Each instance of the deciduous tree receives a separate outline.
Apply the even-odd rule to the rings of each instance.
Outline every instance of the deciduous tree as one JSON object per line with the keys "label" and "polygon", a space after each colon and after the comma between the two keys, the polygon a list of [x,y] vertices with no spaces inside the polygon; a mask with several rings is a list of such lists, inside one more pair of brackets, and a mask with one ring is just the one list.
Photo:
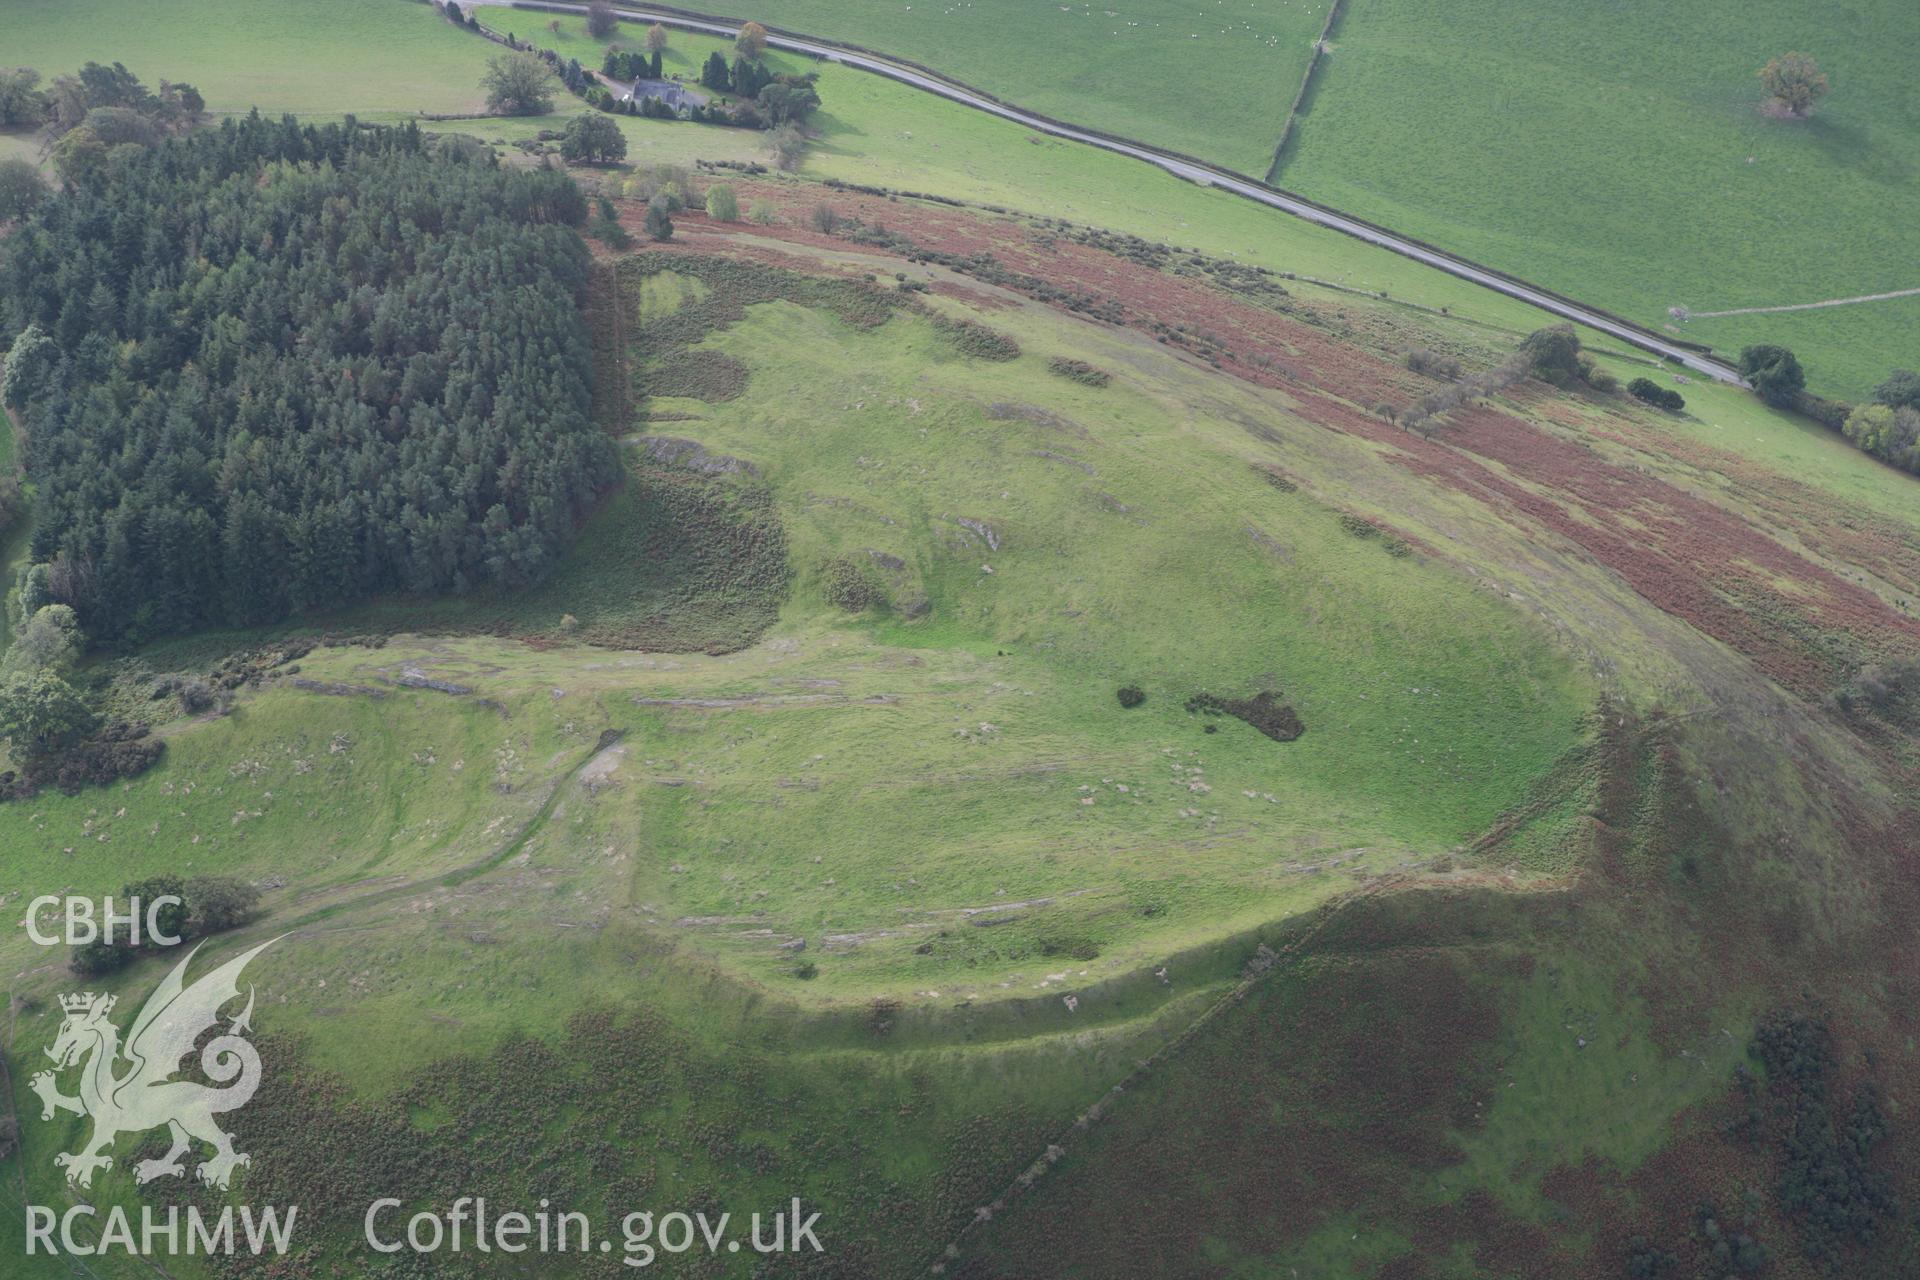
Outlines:
{"label": "deciduous tree", "polygon": [[64,679],[48,671],[15,674],[0,682],[0,737],[8,740],[16,758],[27,764],[42,762],[81,740],[97,726],[97,719],[78,694]]}
{"label": "deciduous tree", "polygon": [[555,73],[546,61],[529,51],[512,51],[495,56],[490,61],[482,80],[490,111],[505,115],[530,115],[543,114],[552,110]]}
{"label": "deciduous tree", "polygon": [[36,610],[21,628],[0,664],[0,673],[30,673],[42,670],[65,676],[78,661],[84,649],[84,638],[73,610],[64,604],[50,604]]}
{"label": "deciduous tree", "polygon": [[811,84],[776,82],[765,85],[759,90],[758,101],[768,122],[775,126],[803,121],[819,106],[820,98]]}
{"label": "deciduous tree", "polygon": [[1908,370],[1896,370],[1875,389],[1875,398],[1879,403],[1894,408],[1909,407],[1920,408],[1920,373]]}
{"label": "deciduous tree", "polygon": [[83,187],[99,181],[106,173],[108,150],[106,144],[88,128],[81,126],[69,131],[56,143],[52,153],[53,168],[68,187]]}
{"label": "deciduous tree", "polygon": [[17,67],[0,71],[0,126],[19,127],[39,124],[51,109],[47,95],[39,89],[40,73],[33,68]]}
{"label": "deciduous tree", "polygon": [[735,49],[740,56],[753,60],[758,60],[763,56],[767,45],[768,34],[766,28],[758,22],[749,21],[740,28],[735,41]]}
{"label": "deciduous tree", "polygon": [[1745,347],[1739,356],[1738,369],[1764,401],[1777,407],[1790,407],[1805,384],[1804,373],[1793,353],[1784,347],[1770,344],[1758,344]]}
{"label": "deciduous tree", "polygon": [[563,158],[574,163],[603,164],[617,161],[625,157],[627,150],[626,136],[614,121],[604,115],[584,114],[570,120],[563,133],[561,144]]}
{"label": "deciduous tree", "polygon": [[160,118],[126,107],[98,107],[89,110],[83,126],[109,148],[126,145],[147,146],[156,145],[166,134]]}
{"label": "deciduous tree", "polygon": [[773,159],[777,167],[784,170],[794,170],[804,157],[808,137],[795,125],[787,122],[767,132],[763,148]]}
{"label": "deciduous tree", "polygon": [[1580,379],[1581,373],[1579,363],[1580,345],[1577,333],[1569,324],[1557,324],[1534,331],[1523,340],[1519,349],[1528,362],[1528,371],[1538,378],[1564,386]]}
{"label": "deciduous tree", "polygon": [[24,217],[48,194],[48,190],[37,169],[31,162],[17,158],[0,159],[0,223]]}
{"label": "deciduous tree", "polygon": [[731,186],[724,184],[716,184],[708,188],[705,198],[705,205],[708,215],[718,220],[731,222],[739,219],[740,212],[736,194]]}
{"label": "deciduous tree", "polygon": [[1782,113],[1802,119],[1811,114],[1817,101],[1830,91],[1828,79],[1811,56],[1800,52],[1789,52],[1772,59],[1757,73],[1771,101]]}
{"label": "deciduous tree", "polygon": [[24,410],[31,400],[43,394],[50,388],[52,375],[61,355],[59,344],[37,324],[30,324],[17,335],[5,360],[4,372],[0,374],[0,402],[17,410]]}
{"label": "deciduous tree", "polygon": [[613,35],[618,26],[618,20],[610,0],[590,0],[587,9],[586,25],[589,35],[597,39],[605,39]]}

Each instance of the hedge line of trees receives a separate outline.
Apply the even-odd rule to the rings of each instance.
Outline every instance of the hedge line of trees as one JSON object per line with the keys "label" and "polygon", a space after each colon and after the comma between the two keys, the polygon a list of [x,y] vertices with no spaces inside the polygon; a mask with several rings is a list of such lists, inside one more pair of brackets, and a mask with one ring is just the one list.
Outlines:
{"label": "hedge line of trees", "polygon": [[0,334],[10,342],[0,393],[23,415],[23,462],[38,487],[32,553],[52,602],[70,606],[94,639],[127,642],[209,623],[253,624],[378,593],[457,591],[536,578],[569,541],[590,504],[620,473],[614,447],[588,420],[593,365],[578,303],[589,260],[576,228],[588,213],[583,196],[564,172],[502,170],[483,149],[434,147],[418,131],[254,118],[123,157],[43,204],[6,242],[0,264]]}
{"label": "hedge line of trees", "polygon": [[731,122],[771,129],[789,123],[802,123],[820,105],[815,74],[794,75],[773,72],[757,57],[736,56],[731,66],[718,50],[709,54],[701,75],[701,84],[718,93],[730,94],[742,100],[727,109]]}
{"label": "hedge line of trees", "polygon": [[88,61],[75,76],[58,76],[43,88],[41,72],[31,67],[0,68],[0,127],[17,128],[44,125],[60,136],[87,123],[87,117],[94,111],[128,111],[170,128],[191,125],[201,118],[205,105],[202,95],[190,84],[161,81],[158,91],[150,90],[120,62],[107,65]]}
{"label": "hedge line of trees", "polygon": [[1799,410],[1840,434],[1857,447],[1884,462],[1912,474],[1920,475],[1920,374],[1910,370],[1896,370],[1876,388],[1870,401],[1856,406],[1807,393],[1805,372],[1792,351],[1774,344],[1757,344],[1742,349],[1737,366],[1759,397],[1771,406]]}
{"label": "hedge line of trees", "polygon": [[1902,370],[1894,373],[1877,388],[1871,403],[1852,408],[1842,423],[1842,432],[1856,446],[1887,463],[1913,474],[1920,475],[1920,373]]}

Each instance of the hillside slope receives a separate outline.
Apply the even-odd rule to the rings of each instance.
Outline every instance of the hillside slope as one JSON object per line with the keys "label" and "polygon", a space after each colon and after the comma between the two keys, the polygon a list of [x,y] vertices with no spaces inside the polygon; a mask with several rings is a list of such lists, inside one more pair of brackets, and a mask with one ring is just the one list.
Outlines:
{"label": "hillside slope", "polygon": [[[1224,262],[1014,218],[763,179],[741,185],[781,209],[769,228],[683,216],[674,242],[607,261],[635,393],[626,488],[538,595],[413,614],[399,601],[289,630],[155,648],[109,672],[126,699],[236,643],[265,650],[230,717],[169,725],[163,765],[108,795],[46,796],[0,834],[6,865],[98,895],[151,871],[232,872],[272,886],[255,938],[289,934],[256,968],[273,1089],[246,1116],[247,1196],[311,1205],[315,1274],[354,1275],[360,1188],[415,1198],[548,1195],[603,1220],[633,1204],[685,1200],[744,1212],[798,1191],[823,1208],[845,1274],[918,1275],[947,1252],[954,1274],[1604,1275],[1638,1231],[1678,1252],[1736,1166],[1762,1200],[1746,1213],[1783,1268],[1803,1268],[1799,1219],[1765,1200],[1782,1147],[1772,1129],[1737,1147],[1717,1136],[1754,1028],[1785,1008],[1830,1024],[1846,1077],[1907,1089],[1910,951],[1900,940],[1914,760],[1904,693],[1833,699],[1915,655],[1920,554],[1905,478],[1729,389],[1693,387],[1684,419],[1530,384],[1460,410],[1429,439],[1392,427],[1374,406],[1411,403],[1433,385],[1398,359],[1415,342],[1483,367],[1504,357],[1505,334],[1375,300],[1326,301]],[[12,941],[14,1106],[69,980],[54,957]],[[69,1196],[50,1160],[72,1126],[30,1124],[17,1169],[37,1203]],[[389,629],[410,615],[470,633],[307,648],[312,630]],[[1283,742],[1193,696],[1291,706],[1305,732]],[[1905,1170],[1913,1138],[1896,1120],[1875,1167]],[[1852,1259],[1898,1275],[1903,1233]],[[108,983],[132,1000],[157,976],[147,961]],[[822,199],[842,217],[837,236],[802,229]],[[131,1203],[139,1193],[116,1171],[93,1194]]]}

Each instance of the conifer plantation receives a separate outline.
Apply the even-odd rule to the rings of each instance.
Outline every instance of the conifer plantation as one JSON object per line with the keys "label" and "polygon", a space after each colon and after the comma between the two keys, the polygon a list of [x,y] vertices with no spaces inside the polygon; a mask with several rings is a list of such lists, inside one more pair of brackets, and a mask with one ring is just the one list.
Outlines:
{"label": "conifer plantation", "polygon": [[504,170],[485,150],[443,150],[413,130],[252,118],[149,149],[129,147],[33,215],[0,262],[0,323],[11,348],[4,395],[21,416],[25,471],[37,487],[32,556],[95,639],[131,642],[208,623],[253,624],[374,594],[443,592],[534,580],[566,545],[592,502],[620,473],[615,447],[588,420],[593,374],[579,302],[590,259],[577,231],[586,203],[564,172]]}

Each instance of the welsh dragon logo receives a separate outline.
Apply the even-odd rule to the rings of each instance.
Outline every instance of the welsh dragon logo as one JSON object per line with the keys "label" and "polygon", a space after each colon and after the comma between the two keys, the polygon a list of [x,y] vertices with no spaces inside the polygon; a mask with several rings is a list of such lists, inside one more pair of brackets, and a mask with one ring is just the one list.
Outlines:
{"label": "welsh dragon logo", "polygon": [[[173,1078],[205,1032],[219,1024],[221,1008],[238,997],[240,972],[271,940],[244,953],[187,987],[184,974],[198,947],[180,961],[139,1010],[122,1045],[119,1031],[108,1018],[116,997],[88,992],[60,997],[65,1017],[54,1044],[46,1052],[57,1068],[34,1075],[28,1085],[42,1099],[44,1121],[63,1110],[93,1119],[92,1133],[76,1152],[55,1156],[69,1183],[88,1188],[96,1170],[113,1168],[112,1149],[117,1137],[165,1126],[170,1130],[171,1148],[161,1159],[139,1161],[133,1168],[137,1183],[185,1173],[181,1159],[196,1139],[213,1147],[214,1155],[197,1168],[201,1182],[226,1190],[235,1167],[251,1163],[214,1120],[217,1115],[243,1107],[254,1096],[262,1076],[259,1055],[246,1038],[254,1005],[251,986],[244,1010],[200,1050],[200,1068],[218,1087]],[[78,1097],[61,1094],[55,1072],[79,1066]]]}

